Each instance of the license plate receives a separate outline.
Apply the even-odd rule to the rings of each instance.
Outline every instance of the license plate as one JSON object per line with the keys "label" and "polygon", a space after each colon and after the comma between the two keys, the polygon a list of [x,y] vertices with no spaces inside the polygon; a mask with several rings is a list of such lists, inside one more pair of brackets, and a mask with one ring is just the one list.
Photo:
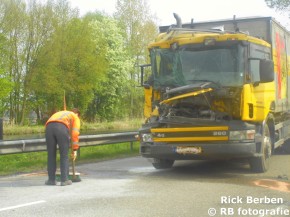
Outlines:
{"label": "license plate", "polygon": [[200,154],[202,151],[201,147],[192,147],[194,146],[187,147],[181,146],[177,146],[175,150],[176,153],[185,155],[190,154]]}

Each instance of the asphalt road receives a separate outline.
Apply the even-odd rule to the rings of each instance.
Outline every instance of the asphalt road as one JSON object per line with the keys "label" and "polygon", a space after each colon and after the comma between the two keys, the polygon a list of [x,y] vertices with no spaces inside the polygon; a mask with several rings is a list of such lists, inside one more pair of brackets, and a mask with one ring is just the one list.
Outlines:
{"label": "asphalt road", "polygon": [[77,171],[81,173],[82,182],[74,183],[70,186],[45,186],[44,182],[47,178],[44,172],[5,177],[0,177],[0,216],[11,217],[19,216],[56,217],[73,216],[84,217],[150,217],[188,217],[227,216],[290,216],[290,179],[290,159],[290,155],[277,155],[272,157],[271,168],[266,174],[255,174],[251,173],[247,164],[242,161],[182,161],[175,163],[173,169],[163,170],[155,170],[147,160],[140,157],[135,157],[95,163],[91,164],[77,165]]}

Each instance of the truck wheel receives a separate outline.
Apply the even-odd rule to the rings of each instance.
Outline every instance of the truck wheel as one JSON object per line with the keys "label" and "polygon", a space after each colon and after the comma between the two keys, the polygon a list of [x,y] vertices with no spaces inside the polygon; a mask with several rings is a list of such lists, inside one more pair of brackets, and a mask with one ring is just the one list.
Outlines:
{"label": "truck wheel", "polygon": [[153,164],[154,168],[159,169],[167,169],[172,167],[174,163],[174,160],[164,159],[160,159],[154,158],[153,161],[152,166]]}
{"label": "truck wheel", "polygon": [[261,146],[261,152],[262,156],[256,157],[251,158],[249,162],[250,162],[250,166],[253,172],[261,173],[265,172],[269,169],[270,165],[270,160],[272,153],[272,146],[269,128],[267,124],[266,124],[263,130],[263,140]]}

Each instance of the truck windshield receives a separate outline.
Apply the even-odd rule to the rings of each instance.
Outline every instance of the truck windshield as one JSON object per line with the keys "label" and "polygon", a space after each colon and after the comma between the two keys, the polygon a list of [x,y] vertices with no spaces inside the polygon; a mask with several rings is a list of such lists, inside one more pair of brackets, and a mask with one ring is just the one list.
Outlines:
{"label": "truck windshield", "polygon": [[235,46],[220,47],[222,46],[207,48],[209,47],[195,48],[185,48],[174,51],[170,49],[151,49],[151,60],[154,79],[154,88],[167,87],[177,87],[202,81],[211,81],[222,86],[240,86],[243,84],[244,66],[244,48],[240,45],[233,45]]}

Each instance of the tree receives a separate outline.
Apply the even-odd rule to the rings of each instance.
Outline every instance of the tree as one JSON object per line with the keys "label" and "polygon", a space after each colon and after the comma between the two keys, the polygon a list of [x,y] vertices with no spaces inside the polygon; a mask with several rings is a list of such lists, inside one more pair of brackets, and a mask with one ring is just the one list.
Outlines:
{"label": "tree", "polygon": [[5,73],[4,70],[0,68],[0,87],[1,91],[0,92],[0,112],[2,115],[7,108],[7,104],[5,102],[6,97],[7,97],[12,90],[13,89],[13,85],[12,83],[6,75],[5,77]]}
{"label": "tree", "polygon": [[276,8],[277,10],[284,11],[288,11],[290,7],[290,0],[265,0],[266,4],[271,8]]}
{"label": "tree", "polygon": [[116,19],[104,14],[98,13],[89,14],[84,17],[80,17],[77,9],[70,6],[69,0],[0,0],[0,85],[1,89],[0,98],[0,112],[8,108],[11,123],[25,124],[30,111],[34,111],[40,120],[44,116],[63,108],[63,96],[65,92],[68,108],[79,107],[89,120],[113,120],[119,118],[128,117],[131,112],[131,117],[140,117],[142,113],[143,96],[142,88],[137,89],[139,74],[138,64],[147,62],[148,55],[146,47],[149,41],[151,41],[156,33],[157,29],[149,14],[145,0],[119,0],[118,4],[123,8],[116,13]]}
{"label": "tree", "polygon": [[36,64],[36,60],[42,47],[50,38],[52,34],[53,30],[53,25],[51,20],[53,12],[52,4],[48,3],[49,4],[44,5],[40,2],[36,0],[29,0],[27,4],[25,25],[26,29],[25,33],[23,37],[23,44],[24,48],[22,52],[23,58],[23,65],[24,65],[22,82],[23,84],[21,110],[21,115],[20,124],[24,124],[27,115],[31,110],[35,110],[38,112],[35,108],[35,104],[33,98],[35,98],[32,92],[32,81],[34,74]]}
{"label": "tree", "polygon": [[95,46],[96,46],[88,20],[72,16],[71,18],[64,22],[57,22],[56,26],[51,38],[45,44],[38,55],[33,73],[32,86],[34,92],[37,99],[47,99],[47,101],[40,100],[39,103],[42,103],[42,107],[46,106],[48,111],[50,113],[63,108],[63,94],[66,93],[67,104],[69,108],[78,107],[84,111],[87,107],[88,103],[93,99],[93,89],[97,80],[101,73],[98,69],[98,64],[99,62],[96,55]]}
{"label": "tree", "polygon": [[6,103],[2,100],[2,104],[7,104],[9,108],[11,122],[24,124],[27,116],[30,111],[34,110],[40,119],[42,114],[58,110],[63,108],[63,96],[64,90],[67,94],[68,105],[72,107],[77,106],[85,110],[93,95],[93,88],[95,85],[98,74],[97,68],[98,64],[95,53],[95,46],[88,20],[79,19],[78,10],[71,8],[68,0],[49,0],[45,1],[37,0],[0,0],[0,49],[2,40],[6,52],[0,53],[3,57],[0,61],[0,71],[1,75],[0,84],[5,81],[5,87],[7,87],[7,91],[0,93],[3,94],[11,89],[6,81],[11,80],[14,88],[10,92],[9,101]]}
{"label": "tree", "polygon": [[0,59],[2,60],[0,63],[0,90],[1,88],[0,95],[0,114],[3,114],[6,109],[7,109],[7,105],[5,102],[7,98],[7,97],[12,90],[13,86],[12,81],[11,83],[11,78],[7,75],[6,70],[6,69],[8,66],[7,62],[8,58],[7,46],[7,41],[4,35],[2,34],[0,34]]}
{"label": "tree", "polygon": [[34,103],[29,102],[33,96],[30,89],[31,81],[33,76],[32,72],[34,67],[35,61],[39,51],[44,43],[48,40],[52,32],[52,25],[51,21],[52,13],[53,1],[49,1],[46,5],[42,3],[44,1],[36,0],[30,0],[26,1],[20,0],[0,0],[0,8],[2,16],[0,16],[0,29],[7,41],[6,47],[7,47],[7,60],[2,59],[2,63],[6,61],[8,65],[5,69],[5,73],[6,79],[11,79],[14,86],[13,91],[10,92],[9,103],[9,111],[10,121],[13,122],[24,124],[27,115]]}
{"label": "tree", "polygon": [[126,44],[130,58],[134,60],[133,64],[130,69],[129,74],[131,81],[131,89],[128,95],[126,104],[130,109],[131,113],[131,117],[140,116],[142,110],[143,100],[143,91],[141,88],[137,89],[139,78],[139,65],[148,62],[148,57],[147,44],[154,39],[154,36],[157,35],[157,27],[154,22],[155,18],[151,13],[148,5],[146,0],[117,0],[117,6],[118,10],[115,14],[116,19],[120,21],[120,27],[124,30],[124,34],[126,38]]}
{"label": "tree", "polygon": [[112,120],[126,116],[129,111],[123,104],[124,97],[127,90],[128,82],[127,72],[132,63],[127,53],[122,33],[122,29],[118,26],[117,21],[109,17],[99,15],[95,15],[95,19],[90,22],[93,29],[98,59],[100,60],[103,66],[99,69],[104,71],[104,76],[99,79],[95,86],[95,97],[93,101],[90,105],[88,112],[92,118],[95,117],[101,120]]}
{"label": "tree", "polygon": [[19,120],[20,115],[19,114],[22,94],[24,69],[25,69],[23,51],[25,47],[24,42],[24,38],[26,27],[26,22],[25,4],[20,0],[0,0],[0,6],[1,14],[0,18],[1,32],[6,41],[7,54],[6,58],[1,60],[2,64],[6,61],[7,67],[5,67],[6,72],[4,72],[6,79],[10,78],[14,86],[13,91],[10,92],[9,97],[9,111],[10,121],[13,122]]}

